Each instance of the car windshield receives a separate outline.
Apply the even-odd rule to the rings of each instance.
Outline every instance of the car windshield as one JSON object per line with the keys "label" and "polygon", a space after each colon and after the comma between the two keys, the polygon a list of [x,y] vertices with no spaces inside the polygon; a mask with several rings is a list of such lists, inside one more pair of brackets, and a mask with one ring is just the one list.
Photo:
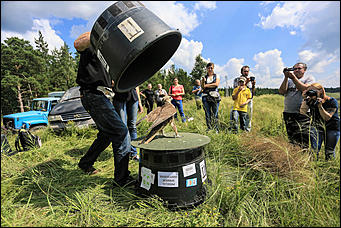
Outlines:
{"label": "car windshield", "polygon": [[32,110],[35,111],[46,111],[48,106],[48,101],[38,100],[34,100],[32,103]]}
{"label": "car windshield", "polygon": [[61,102],[72,99],[80,98],[80,96],[79,87],[73,87],[66,91],[59,101],[60,102]]}

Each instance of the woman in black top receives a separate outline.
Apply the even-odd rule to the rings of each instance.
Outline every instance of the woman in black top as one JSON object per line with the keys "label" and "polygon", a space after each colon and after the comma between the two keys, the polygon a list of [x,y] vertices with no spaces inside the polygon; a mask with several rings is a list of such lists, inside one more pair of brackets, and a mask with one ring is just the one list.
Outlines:
{"label": "woman in black top", "polygon": [[340,136],[340,120],[338,114],[338,103],[336,99],[332,97],[327,96],[324,89],[322,85],[318,83],[313,83],[309,88],[302,93],[304,100],[302,103],[300,110],[301,114],[307,114],[310,109],[309,115],[312,119],[311,123],[310,134],[318,137],[311,137],[311,141],[312,147],[317,153],[317,158],[323,142],[324,140],[325,148],[325,159],[328,160],[332,157],[335,158],[335,148]]}

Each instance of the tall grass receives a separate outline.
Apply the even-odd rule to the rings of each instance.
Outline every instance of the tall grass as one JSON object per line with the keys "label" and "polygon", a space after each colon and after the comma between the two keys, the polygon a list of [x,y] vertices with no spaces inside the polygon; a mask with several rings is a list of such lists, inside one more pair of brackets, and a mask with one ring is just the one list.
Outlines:
{"label": "tall grass", "polygon": [[[145,198],[138,196],[132,187],[124,188],[112,188],[113,180],[113,159],[111,145],[102,153],[94,166],[102,171],[92,176],[84,175],[77,167],[78,161],[87,150],[98,133],[95,129],[79,129],[72,127],[59,136],[47,129],[36,132],[42,139],[43,144],[41,148],[19,153],[13,156],[1,156],[1,226],[135,226],[200,227],[207,226],[303,226],[340,227],[340,143],[336,146],[337,159],[327,162],[314,160],[306,151],[288,144],[282,119],[283,97],[278,95],[264,95],[254,98],[253,128],[250,133],[229,134],[227,127],[232,101],[231,97],[223,98],[220,107],[219,114],[222,130],[219,134],[212,132],[206,132],[204,110],[196,110],[194,101],[185,102],[184,107],[186,115],[195,119],[186,123],[177,122],[178,132],[192,132],[209,136],[212,140],[205,148],[208,177],[213,182],[207,186],[208,191],[205,201],[192,210],[171,211],[163,206],[162,200],[156,196]],[[129,168],[135,178],[138,174],[138,162],[130,161]],[[144,122],[138,127],[138,133],[141,137],[149,127],[148,123]],[[12,150],[14,146],[14,135],[8,137]],[[166,132],[172,129],[167,127]]]}

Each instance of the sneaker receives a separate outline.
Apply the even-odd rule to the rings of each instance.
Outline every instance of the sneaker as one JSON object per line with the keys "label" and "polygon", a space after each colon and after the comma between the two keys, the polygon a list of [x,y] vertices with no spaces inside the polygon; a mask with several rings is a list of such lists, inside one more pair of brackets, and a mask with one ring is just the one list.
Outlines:
{"label": "sneaker", "polygon": [[129,175],[126,179],[120,182],[116,182],[114,181],[113,187],[121,187],[136,186],[137,184],[137,180],[130,176]]}
{"label": "sneaker", "polygon": [[85,169],[80,167],[81,170],[88,175],[92,175],[97,173],[100,171],[96,170],[93,166],[90,167]]}

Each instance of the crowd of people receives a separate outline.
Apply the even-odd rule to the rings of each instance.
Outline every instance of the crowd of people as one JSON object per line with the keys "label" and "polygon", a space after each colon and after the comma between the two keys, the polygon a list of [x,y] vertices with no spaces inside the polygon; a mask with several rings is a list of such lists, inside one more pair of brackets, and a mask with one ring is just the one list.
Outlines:
{"label": "crowd of people", "polygon": [[[86,153],[80,160],[78,166],[86,173],[90,175],[99,172],[93,166],[100,153],[112,144],[114,159],[114,186],[124,186],[136,184],[136,180],[130,176],[130,172],[128,168],[129,158],[139,161],[136,148],[131,145],[131,140],[137,139],[136,121],[138,112],[143,113],[141,95],[144,99],[148,114],[153,110],[154,100],[157,107],[163,106],[165,96],[171,96],[171,102],[179,112],[182,122],[187,122],[183,107],[184,86],[180,84],[178,78],[174,78],[172,84],[167,91],[163,89],[161,84],[157,84],[157,90],[153,91],[152,83],[148,84],[147,89],[140,91],[138,86],[127,92],[121,93],[112,90],[114,83],[96,55],[90,51],[90,33],[88,32],[78,37],[73,44],[80,55],[80,59],[76,82],[80,85],[81,100],[84,107],[89,113],[96,124],[98,131],[97,137]],[[340,136],[340,122],[338,114],[338,104],[335,98],[327,96],[322,85],[314,82],[312,78],[305,75],[307,68],[305,63],[296,63],[292,69],[285,68],[283,81],[279,89],[279,93],[284,95],[284,106],[283,117],[289,142],[307,148],[311,148],[318,155],[323,143],[325,144],[325,160],[335,157],[335,148]],[[253,99],[256,88],[256,81],[254,77],[249,77],[250,66],[242,66],[240,75],[235,78],[232,96],[233,104],[230,113],[230,121],[229,130],[234,133],[241,131],[251,132],[251,122],[253,110]],[[220,77],[214,71],[214,63],[209,62],[206,66],[206,72],[205,76],[195,81],[192,92],[194,96],[197,110],[204,108],[207,131],[214,130],[217,134],[219,130],[218,112],[221,99],[218,89],[220,82]],[[98,87],[104,87],[114,93],[113,97],[106,96]],[[178,112],[173,116],[178,120]]]}

